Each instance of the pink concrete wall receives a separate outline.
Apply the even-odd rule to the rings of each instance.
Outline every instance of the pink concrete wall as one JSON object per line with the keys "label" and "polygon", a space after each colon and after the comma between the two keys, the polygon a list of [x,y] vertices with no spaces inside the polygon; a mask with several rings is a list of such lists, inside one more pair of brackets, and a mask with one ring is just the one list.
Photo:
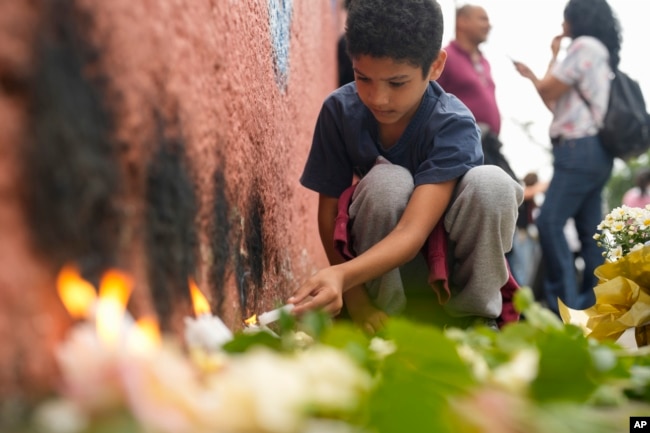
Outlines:
{"label": "pink concrete wall", "polygon": [[[336,86],[335,46],[341,23],[335,0],[203,0],[129,1],[62,0],[78,14],[91,20],[84,22],[88,43],[97,48],[97,61],[83,72],[108,77],[104,101],[115,116],[114,140],[123,186],[118,201],[122,216],[116,236],[119,265],[135,275],[136,288],[130,308],[135,315],[155,311],[147,268],[152,262],[145,249],[147,164],[155,153],[156,113],[166,120],[164,133],[182,139],[197,206],[195,225],[197,237],[195,276],[214,308],[233,329],[240,326],[242,317],[265,310],[286,297],[299,281],[325,263],[315,225],[316,197],[297,182],[309,147],[313,126],[323,98]],[[38,395],[52,387],[56,376],[51,353],[70,323],[55,293],[54,282],[58,266],[37,247],[20,185],[29,177],[29,165],[20,152],[24,136],[32,127],[26,114],[24,80],[36,66],[31,47],[42,23],[48,19],[46,2],[0,0],[0,240],[0,368],[0,397]],[[188,313],[188,304],[180,302],[169,327],[178,331],[179,318]],[[258,279],[250,282],[252,263]],[[215,209],[223,211],[222,219],[215,218]],[[214,277],[216,268],[222,270],[218,282]]]}

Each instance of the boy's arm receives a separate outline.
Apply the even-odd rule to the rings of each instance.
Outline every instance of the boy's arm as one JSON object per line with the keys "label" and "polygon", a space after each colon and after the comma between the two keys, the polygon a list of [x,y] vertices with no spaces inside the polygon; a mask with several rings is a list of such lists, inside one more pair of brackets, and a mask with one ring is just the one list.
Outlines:
{"label": "boy's arm", "polygon": [[[399,222],[389,235],[364,253],[351,260],[343,262],[337,252],[338,260],[333,265],[316,273],[303,284],[288,301],[296,305],[294,312],[299,314],[309,310],[322,308],[331,314],[336,314],[341,310],[343,293],[352,288],[382,275],[390,270],[402,265],[415,257],[442,216],[451,198],[456,180],[439,184],[427,184],[416,187]],[[325,242],[329,247],[335,252],[331,242]],[[313,296],[310,300],[304,301],[309,296]]]}
{"label": "boy's arm", "polygon": [[338,198],[331,197],[321,194],[319,195],[318,212],[318,226],[320,238],[327,257],[331,266],[344,262],[343,258],[334,247],[334,237],[335,221],[338,211]]}
{"label": "boy's arm", "polygon": [[[370,333],[378,331],[383,325],[386,315],[380,310],[375,308],[366,291],[362,284],[351,288],[343,293],[343,300],[348,308],[351,318],[365,330]],[[338,199],[321,194],[319,197],[318,218],[318,225],[321,242],[328,258],[330,265],[337,265],[346,261],[335,248],[333,240],[334,239],[335,221],[338,211]],[[332,314],[337,314],[339,311],[332,311]]]}

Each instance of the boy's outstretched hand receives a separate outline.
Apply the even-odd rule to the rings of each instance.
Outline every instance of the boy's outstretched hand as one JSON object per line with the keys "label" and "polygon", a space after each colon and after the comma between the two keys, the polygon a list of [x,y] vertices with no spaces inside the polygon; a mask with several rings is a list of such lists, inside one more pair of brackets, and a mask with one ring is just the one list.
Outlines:
{"label": "boy's outstretched hand", "polygon": [[343,295],[343,277],[342,273],[337,271],[336,267],[332,266],[321,270],[308,279],[288,300],[288,303],[294,304],[293,314],[300,315],[308,311],[317,310],[321,310],[331,315],[336,315],[341,311],[343,304],[342,293]]}

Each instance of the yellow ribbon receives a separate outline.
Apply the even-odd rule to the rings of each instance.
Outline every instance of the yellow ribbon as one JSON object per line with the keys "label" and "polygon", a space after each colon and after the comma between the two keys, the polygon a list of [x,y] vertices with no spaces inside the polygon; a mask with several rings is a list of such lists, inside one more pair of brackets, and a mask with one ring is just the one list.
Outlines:
{"label": "yellow ribbon", "polygon": [[635,334],[638,346],[647,345],[650,338],[650,246],[629,254],[615,262],[606,263],[598,267],[594,273],[599,278],[599,284],[593,289],[597,300],[593,306],[584,310],[574,310],[566,306],[562,301],[558,299],[560,314],[564,323],[570,323],[581,327],[587,335],[601,341],[607,339],[617,340],[628,328],[636,328]]}

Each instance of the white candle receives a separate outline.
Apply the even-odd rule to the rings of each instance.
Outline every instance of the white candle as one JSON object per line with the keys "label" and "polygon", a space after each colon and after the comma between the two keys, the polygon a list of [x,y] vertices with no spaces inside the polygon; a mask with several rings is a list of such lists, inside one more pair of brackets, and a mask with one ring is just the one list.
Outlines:
{"label": "white candle", "polygon": [[258,321],[261,326],[265,326],[280,319],[282,311],[289,313],[293,310],[294,306],[293,304],[287,304],[283,306],[276,309],[259,315]]}
{"label": "white candle", "polygon": [[190,348],[203,349],[209,352],[214,352],[220,350],[222,346],[233,338],[233,335],[229,328],[225,325],[219,317],[208,314],[201,314],[196,319],[189,317],[185,317],[185,338],[186,342]]}
{"label": "white candle", "polygon": [[280,338],[279,335],[269,328],[270,327],[265,326],[261,326],[256,324],[252,324],[250,325],[246,325],[243,330],[242,332],[249,335],[251,334],[255,334],[261,332],[265,332],[276,338]]}

